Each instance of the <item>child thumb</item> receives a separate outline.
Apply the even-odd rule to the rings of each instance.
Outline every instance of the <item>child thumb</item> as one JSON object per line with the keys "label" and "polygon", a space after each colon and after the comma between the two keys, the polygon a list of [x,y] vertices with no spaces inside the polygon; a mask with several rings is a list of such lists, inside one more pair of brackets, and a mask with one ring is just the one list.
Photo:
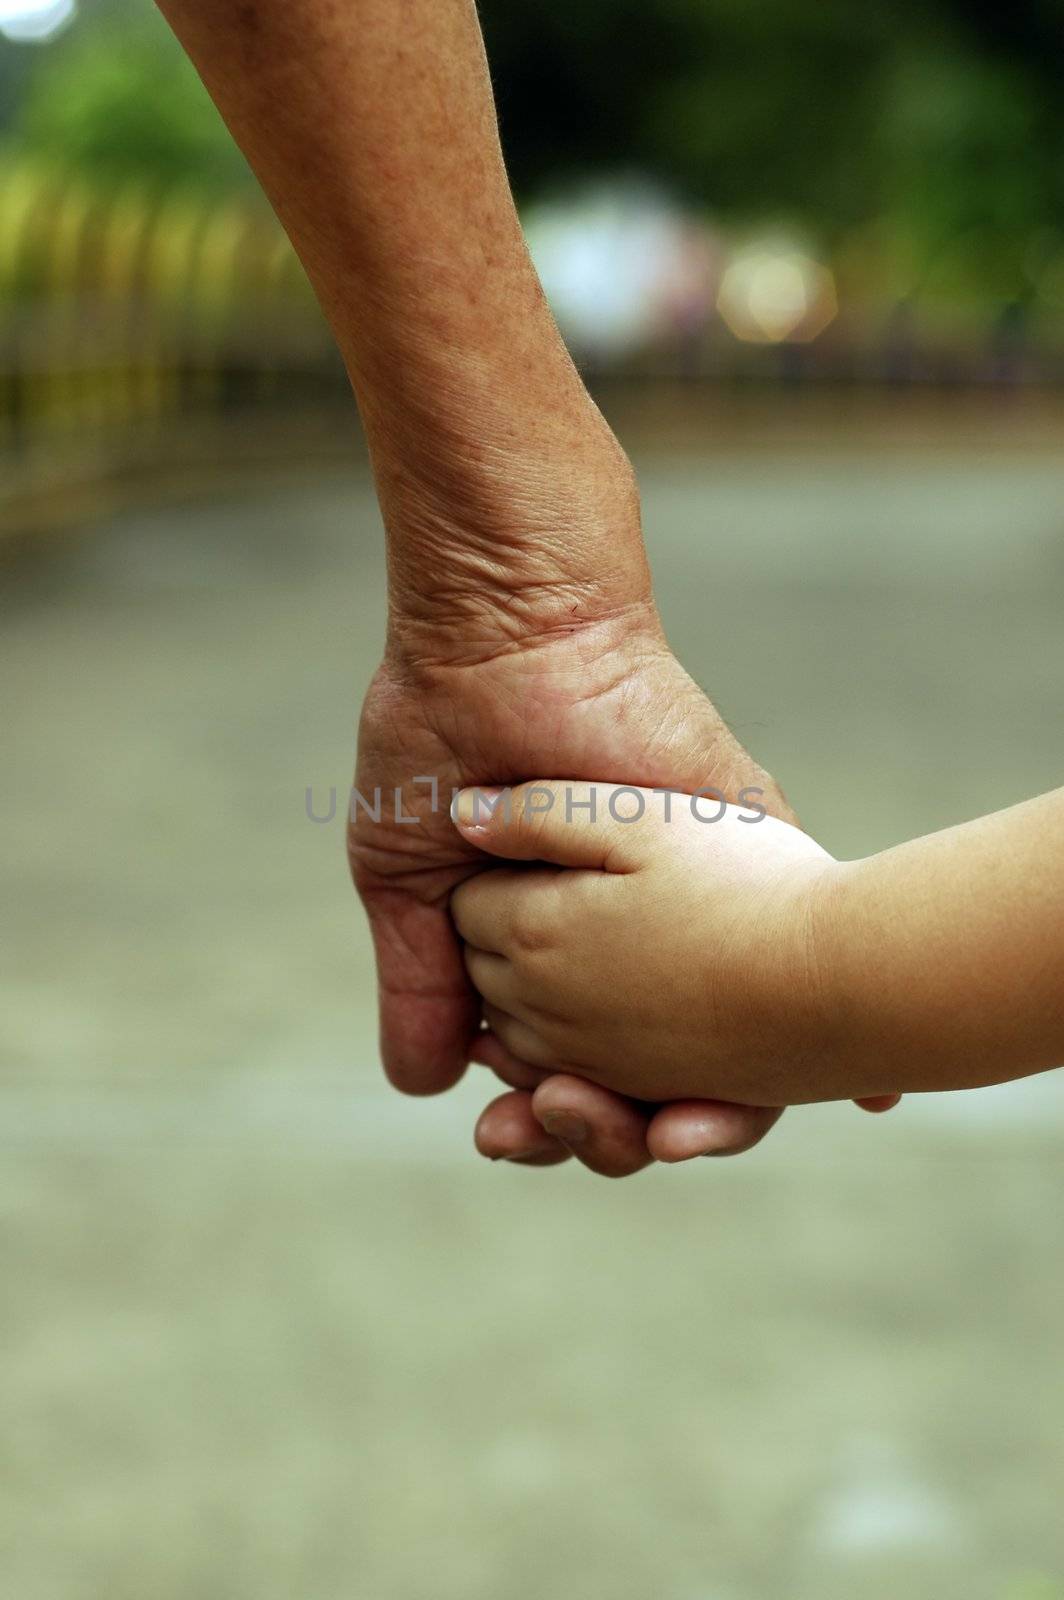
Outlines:
{"label": "child thumb", "polygon": [[565,866],[623,872],[632,870],[636,863],[631,824],[646,811],[646,791],[565,780],[545,780],[502,789],[471,788],[459,792],[452,807],[452,818],[465,839],[486,852],[512,860],[534,860]]}

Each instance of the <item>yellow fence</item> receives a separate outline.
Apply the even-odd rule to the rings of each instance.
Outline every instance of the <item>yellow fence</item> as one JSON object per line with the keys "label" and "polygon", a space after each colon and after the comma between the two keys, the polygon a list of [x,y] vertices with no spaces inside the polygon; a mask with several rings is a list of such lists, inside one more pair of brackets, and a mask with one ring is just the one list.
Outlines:
{"label": "yellow fence", "polygon": [[51,448],[61,439],[121,435],[166,422],[178,415],[261,402],[296,381],[336,389],[340,375],[330,339],[294,253],[271,214],[252,197],[221,201],[182,191],[96,189],[83,178],[20,162],[0,169],[0,456],[17,457],[41,443]]}

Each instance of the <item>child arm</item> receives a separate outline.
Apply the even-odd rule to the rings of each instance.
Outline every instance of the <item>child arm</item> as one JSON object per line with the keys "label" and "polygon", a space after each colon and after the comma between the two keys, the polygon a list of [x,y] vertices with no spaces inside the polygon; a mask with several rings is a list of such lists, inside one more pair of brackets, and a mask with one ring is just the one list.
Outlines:
{"label": "child arm", "polygon": [[844,1059],[859,1073],[877,1059],[894,1061],[893,1087],[902,1090],[950,1089],[983,1085],[1044,1070],[1064,1062],[1064,789],[853,863],[840,864],[827,881],[818,947],[836,1012],[836,1028]]}
{"label": "child arm", "polygon": [[[707,826],[686,796],[675,795],[671,821],[650,792],[553,782],[514,792],[513,803],[478,825],[458,814],[465,837],[493,855],[555,869],[490,872],[459,888],[452,903],[470,971],[493,1031],[513,1056],[542,1071],[570,1071],[647,1100],[712,1097],[766,1106],[977,1086],[1041,1071],[1064,1061],[1064,791],[853,863],[837,863],[800,831],[768,817],[756,823],[731,806]],[[620,820],[609,808],[625,793],[646,811],[635,826]],[[532,792],[552,802],[546,811],[524,807]]]}

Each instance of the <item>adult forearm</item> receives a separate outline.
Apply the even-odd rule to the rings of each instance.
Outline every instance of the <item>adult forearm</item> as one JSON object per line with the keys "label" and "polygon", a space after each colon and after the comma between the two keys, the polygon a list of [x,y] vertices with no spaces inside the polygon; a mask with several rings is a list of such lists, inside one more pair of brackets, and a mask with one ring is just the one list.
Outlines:
{"label": "adult forearm", "polygon": [[607,524],[632,541],[631,488],[615,441],[586,394],[547,308],[520,230],[503,163],[489,76],[472,0],[159,0],[291,236],[336,333],[362,410],[392,543],[393,577],[402,594],[421,592],[427,567],[432,581],[453,580],[457,594],[491,586],[515,553],[528,563],[527,582],[565,577],[568,552]]}

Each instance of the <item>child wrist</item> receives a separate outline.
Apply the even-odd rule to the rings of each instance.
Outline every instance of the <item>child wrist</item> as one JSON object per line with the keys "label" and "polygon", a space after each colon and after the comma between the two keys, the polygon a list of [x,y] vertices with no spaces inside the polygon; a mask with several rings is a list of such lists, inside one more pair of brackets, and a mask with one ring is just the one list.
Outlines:
{"label": "child wrist", "polygon": [[[905,1086],[895,1081],[902,1048],[900,1040],[892,1044],[888,1022],[879,999],[887,985],[890,950],[869,897],[870,883],[865,861],[836,862],[820,883],[816,914],[815,959],[818,975],[824,1057],[828,1077],[834,1082],[834,1098],[861,1098],[895,1091]],[[891,1082],[884,1081],[884,1073],[891,1074]]]}
{"label": "child wrist", "polygon": [[807,969],[813,1020],[813,1044],[827,1082],[831,1083],[835,1097],[844,1099],[870,1091],[860,1085],[861,1034],[860,1019],[867,1011],[864,976],[867,966],[861,949],[860,918],[861,881],[860,862],[830,862],[813,882],[807,910]]}

